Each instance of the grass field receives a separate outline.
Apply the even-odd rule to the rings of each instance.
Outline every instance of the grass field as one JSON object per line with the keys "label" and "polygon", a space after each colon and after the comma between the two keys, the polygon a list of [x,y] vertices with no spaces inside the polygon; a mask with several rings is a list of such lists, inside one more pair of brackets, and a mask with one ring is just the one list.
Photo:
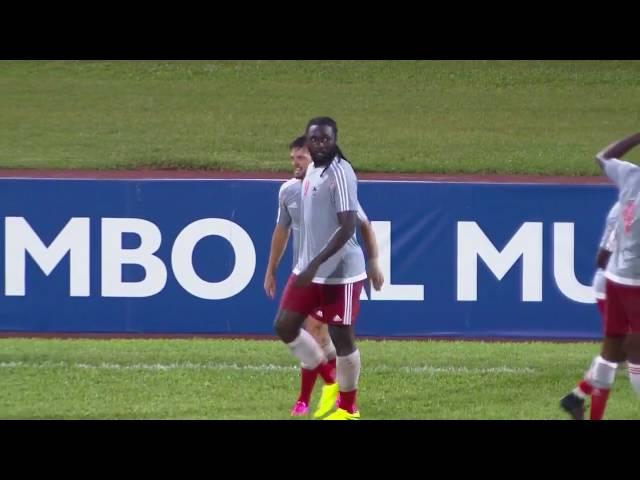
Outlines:
{"label": "grass field", "polygon": [[[297,367],[285,346],[273,341],[195,339],[191,340],[73,340],[1,339],[0,344],[0,419],[285,419],[297,393],[298,381]],[[598,349],[597,344],[502,343],[459,342],[360,341],[363,366],[360,385],[360,409],[365,419],[564,419],[557,402],[580,378]],[[640,417],[640,403],[633,393],[625,372],[619,374],[610,400],[606,419],[631,419]]]}
{"label": "grass field", "polygon": [[340,128],[340,145],[360,171],[465,173],[598,174],[591,158],[602,146],[640,128],[640,61],[273,61],[143,62],[1,61],[0,66],[0,167],[112,169],[150,167],[289,171],[286,146],[291,139],[302,132],[308,118],[321,114],[336,117]]}
{"label": "grass field", "polygon": [[[190,168],[289,171],[287,144],[313,115],[331,115],[339,122],[341,147],[360,171],[402,172],[596,175],[593,155],[605,145],[640,128],[640,62],[485,61],[377,61],[53,62],[0,62],[0,168]],[[66,340],[0,339],[0,418],[140,418],[285,419],[299,384],[294,360],[282,344],[270,341],[196,340]],[[360,408],[365,419],[565,419],[557,404],[561,396],[574,386],[599,348],[594,344],[411,342],[361,342],[363,365]],[[606,418],[640,418],[640,406],[625,376],[618,377]],[[628,157],[640,161],[637,150]]]}

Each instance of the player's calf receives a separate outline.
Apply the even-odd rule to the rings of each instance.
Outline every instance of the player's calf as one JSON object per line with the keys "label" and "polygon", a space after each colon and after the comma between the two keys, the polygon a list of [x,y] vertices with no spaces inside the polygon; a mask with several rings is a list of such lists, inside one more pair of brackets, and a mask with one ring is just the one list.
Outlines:
{"label": "player's calf", "polygon": [[637,395],[640,397],[640,334],[637,333],[628,334],[625,345],[625,348],[628,354],[628,372],[630,381]]}
{"label": "player's calf", "polygon": [[356,399],[358,383],[361,365],[360,358],[360,353],[355,344],[355,335],[351,326],[339,326],[331,325],[330,330],[331,336],[335,346],[337,354],[337,382],[339,386],[339,390],[338,407],[350,413],[357,413]]}
{"label": "player's calf", "polygon": [[574,419],[579,420],[584,419],[585,400],[591,396],[590,419],[599,420],[603,418],[610,391],[615,379],[618,364],[610,359],[624,359],[625,355],[622,347],[624,338],[618,337],[605,337],[601,355],[594,358],[589,369],[582,380],[578,384],[575,389],[561,400],[561,407]]}
{"label": "player's calf", "polygon": [[617,366],[616,362],[605,360],[601,355],[594,359],[590,370],[585,380],[592,386],[591,397],[590,420],[600,420],[603,418],[610,391],[615,379]]}

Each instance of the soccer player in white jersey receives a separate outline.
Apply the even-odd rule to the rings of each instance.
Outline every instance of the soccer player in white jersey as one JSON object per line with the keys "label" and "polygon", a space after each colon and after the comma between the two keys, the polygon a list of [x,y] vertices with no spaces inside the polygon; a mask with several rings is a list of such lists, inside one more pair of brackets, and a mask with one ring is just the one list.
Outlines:
{"label": "soccer player in white jersey", "polygon": [[[619,214],[619,204],[617,201],[607,214],[604,230],[596,257],[597,270],[594,276],[593,285],[594,294],[604,327],[604,320],[606,299],[605,282],[605,270],[615,246],[616,227]],[[598,355],[593,360],[590,368],[574,390],[561,399],[561,407],[576,420],[584,420],[585,406],[585,401],[593,392],[596,387],[596,382],[592,380],[593,372],[597,372],[602,361]],[[595,420],[602,419],[605,411],[608,395],[594,395],[592,399],[590,410],[590,419]]]}
{"label": "soccer player in white jersey", "polygon": [[[278,199],[278,214],[275,228],[273,232],[268,265],[265,275],[264,288],[269,297],[274,298],[276,291],[276,271],[288,242],[290,232],[293,231],[293,267],[298,263],[300,236],[299,232],[300,224],[301,188],[307,168],[312,160],[306,145],[306,137],[302,136],[295,139],[289,146],[294,177],[283,184],[280,189]],[[334,408],[338,394],[338,386],[335,381],[336,365],[336,350],[330,337],[327,324],[322,322],[322,309],[313,312],[306,318],[304,327],[317,341],[326,357],[327,362],[322,364],[320,369],[310,369],[301,363],[301,382],[299,396],[291,411],[291,416],[300,416],[308,414],[310,397],[318,375],[325,381],[318,407],[313,414],[315,418],[323,417]],[[358,213],[358,223],[368,256],[367,272],[373,288],[379,291],[385,279],[377,264],[378,250],[374,231],[364,211],[359,206]]]}
{"label": "soccer player in white jersey", "polygon": [[619,193],[618,201],[620,205],[616,225],[614,247],[605,272],[606,283],[605,288],[606,296],[604,326],[605,336],[600,356],[595,359],[589,377],[593,389],[591,393],[592,402],[606,403],[615,376],[617,365],[627,359],[629,378],[636,393],[640,396],[640,166],[618,159],[640,143],[640,133],[636,133],[610,145],[596,155],[596,160],[604,172],[617,186]]}
{"label": "soccer player in white jersey", "polygon": [[619,202],[616,201],[608,213],[606,219],[604,232],[601,238],[596,259],[597,270],[594,276],[593,284],[594,294],[596,298],[598,308],[604,320],[604,311],[606,298],[605,283],[606,285],[605,271],[612,252],[615,246],[615,237],[617,220],[619,215]]}
{"label": "soccer player in white jersey", "polygon": [[356,239],[358,201],[357,194],[357,180],[354,170],[337,145],[338,128],[335,121],[328,117],[318,117],[309,121],[306,130],[307,145],[313,161],[309,166],[302,184],[299,259],[285,288],[274,324],[276,333],[298,359],[309,368],[320,368],[325,359],[322,349],[309,333],[301,328],[307,316],[318,309],[322,309],[322,321],[328,323],[330,334],[337,352],[336,377],[339,386],[338,409],[324,419],[344,420],[361,418],[356,399],[360,370],[360,351],[356,348],[354,326],[359,310],[359,298],[366,275],[364,255]]}

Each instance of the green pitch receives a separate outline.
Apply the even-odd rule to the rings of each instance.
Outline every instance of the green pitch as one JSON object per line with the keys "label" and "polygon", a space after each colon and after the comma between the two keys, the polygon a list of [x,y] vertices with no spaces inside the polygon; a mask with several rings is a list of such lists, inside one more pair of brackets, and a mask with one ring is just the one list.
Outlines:
{"label": "green pitch", "polygon": [[282,61],[140,62],[2,61],[0,65],[0,167],[121,169],[145,167],[288,171],[287,143],[300,133],[311,116],[331,115],[339,122],[339,144],[360,171],[592,175],[598,174],[592,158],[601,147],[638,129],[640,122],[640,61]]}
{"label": "green pitch", "polygon": [[[211,340],[59,340],[1,339],[0,344],[0,419],[287,419],[289,410],[296,398],[299,379],[297,366],[285,346],[275,341]],[[575,385],[599,349],[596,343],[553,344],[549,343],[520,343],[361,341],[362,367],[359,405],[364,419],[566,419],[558,406],[559,399]],[[636,419],[640,417],[640,402],[634,395],[625,372],[618,375],[609,403],[606,419]],[[313,398],[318,400],[318,387]]]}

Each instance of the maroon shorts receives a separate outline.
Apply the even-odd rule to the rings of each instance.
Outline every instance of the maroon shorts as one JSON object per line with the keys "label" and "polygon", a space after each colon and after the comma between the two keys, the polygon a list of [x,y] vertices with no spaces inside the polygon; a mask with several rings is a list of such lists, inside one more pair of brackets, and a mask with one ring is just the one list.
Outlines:
{"label": "maroon shorts", "polygon": [[[297,276],[292,273],[283,292],[280,304],[280,309],[296,312],[306,317],[310,315],[326,324],[341,325],[355,325],[360,306],[360,295],[364,284],[364,280],[353,283],[336,285],[332,284],[320,284],[312,283],[304,287],[296,287],[294,283]],[[321,316],[317,314],[321,311]]]}
{"label": "maroon shorts", "polygon": [[622,336],[632,333],[640,333],[640,286],[629,286],[616,283],[606,279],[606,296],[605,309],[604,330],[605,336]]}

